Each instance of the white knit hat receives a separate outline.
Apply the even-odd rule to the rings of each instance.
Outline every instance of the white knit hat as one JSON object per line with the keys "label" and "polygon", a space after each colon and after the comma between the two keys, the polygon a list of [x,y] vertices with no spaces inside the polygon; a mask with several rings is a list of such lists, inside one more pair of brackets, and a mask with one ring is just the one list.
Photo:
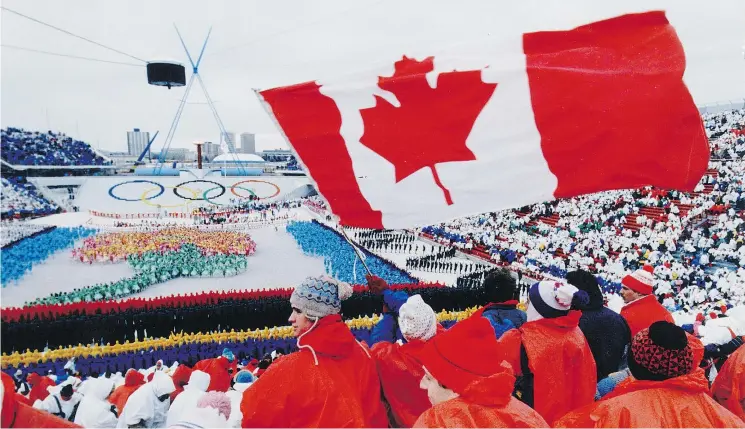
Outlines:
{"label": "white knit hat", "polygon": [[435,335],[437,327],[436,315],[432,308],[424,302],[421,296],[417,294],[410,297],[399,309],[399,326],[402,334],[408,340],[417,339],[427,341]]}

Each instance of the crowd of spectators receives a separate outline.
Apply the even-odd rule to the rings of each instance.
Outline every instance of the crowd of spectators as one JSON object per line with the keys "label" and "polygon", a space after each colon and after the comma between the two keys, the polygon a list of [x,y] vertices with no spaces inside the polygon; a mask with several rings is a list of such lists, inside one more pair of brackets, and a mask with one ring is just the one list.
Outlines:
{"label": "crowd of spectators", "polygon": [[107,161],[95,152],[89,144],[72,138],[61,133],[32,131],[9,127],[0,131],[1,135],[0,152],[3,160],[12,165],[35,166],[97,166],[106,165]]}
{"label": "crowd of spectators", "polygon": [[584,268],[597,275],[606,292],[619,293],[621,286],[620,281],[626,272],[648,264],[654,267],[656,293],[669,309],[692,315],[696,312],[719,308],[723,303],[736,305],[745,301],[745,181],[745,132],[745,109],[703,116],[705,128],[711,138],[712,160],[708,171],[694,192],[688,193],[650,188],[606,192],[539,204],[514,210],[478,215],[424,228],[423,233],[444,244],[449,244],[536,278],[564,278],[571,269]]}
{"label": "crowd of spectators", "polygon": [[597,277],[586,271],[572,271],[565,282],[543,281],[531,285],[527,307],[518,303],[518,288],[513,276],[505,270],[494,271],[484,280],[480,297],[486,305],[451,319],[438,315],[421,289],[405,290],[368,275],[365,298],[383,314],[374,320],[351,319],[341,304],[357,295],[351,286],[326,276],[308,278],[282,298],[291,326],[246,332],[225,331],[206,334],[181,334],[99,347],[84,346],[47,352],[58,359],[3,367],[3,419],[9,427],[307,427],[671,427],[745,427],[744,392],[739,388],[745,380],[744,306],[732,308],[728,317],[735,319],[731,342],[708,344],[702,326],[675,326],[669,313],[651,295],[652,272],[646,267],[623,277],[625,308],[620,315],[604,307]]}
{"label": "crowd of spectators", "polygon": [[60,208],[55,204],[45,199],[34,185],[30,183],[23,177],[8,176],[0,179],[2,183],[2,191],[0,199],[0,215],[4,219],[16,219],[43,216],[59,212]]}

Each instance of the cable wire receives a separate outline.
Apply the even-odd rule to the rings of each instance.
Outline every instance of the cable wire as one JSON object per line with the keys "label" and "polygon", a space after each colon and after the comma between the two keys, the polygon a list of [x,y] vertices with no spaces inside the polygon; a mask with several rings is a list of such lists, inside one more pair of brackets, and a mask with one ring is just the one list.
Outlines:
{"label": "cable wire", "polygon": [[131,63],[112,61],[93,58],[58,53],[17,46],[4,44],[1,44],[2,47],[7,48],[31,52],[55,56],[66,57],[76,59],[99,62],[106,63],[129,66],[144,67],[144,65]]}
{"label": "cable wire", "polygon": [[47,23],[8,8],[0,5],[0,9],[7,11],[32,21],[59,31],[74,37],[84,40],[88,42],[112,51],[129,57],[147,64],[147,61],[126,53],[102,44],[94,41],[82,36],[77,35],[68,31]]}

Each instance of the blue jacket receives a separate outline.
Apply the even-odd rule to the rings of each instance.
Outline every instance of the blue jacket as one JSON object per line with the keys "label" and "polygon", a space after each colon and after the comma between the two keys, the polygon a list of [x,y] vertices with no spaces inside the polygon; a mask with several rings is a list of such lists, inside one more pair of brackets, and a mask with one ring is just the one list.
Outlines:
{"label": "blue jacket", "polygon": [[386,289],[383,293],[383,299],[388,311],[384,313],[382,318],[373,328],[370,337],[370,348],[376,343],[384,341],[393,343],[399,340],[405,341],[398,325],[397,317],[400,307],[407,301],[409,297],[407,293],[403,291],[393,291]]}
{"label": "blue jacket", "polygon": [[503,321],[508,319],[515,328],[520,328],[527,320],[527,314],[521,310],[517,309],[517,301],[514,302],[492,303],[487,305],[483,313],[483,317],[487,318],[494,328],[497,335],[498,340],[506,330]]}

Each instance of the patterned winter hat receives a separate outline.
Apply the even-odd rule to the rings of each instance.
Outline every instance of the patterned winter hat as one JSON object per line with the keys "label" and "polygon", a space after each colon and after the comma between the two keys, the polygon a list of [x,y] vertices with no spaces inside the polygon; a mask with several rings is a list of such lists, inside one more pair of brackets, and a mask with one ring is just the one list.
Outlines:
{"label": "patterned winter hat", "polygon": [[645,295],[649,295],[653,293],[654,275],[654,269],[651,265],[646,265],[641,269],[637,270],[626,276],[622,280],[622,284],[632,290]]}
{"label": "patterned winter hat", "polygon": [[684,330],[672,323],[665,321],[659,321],[652,324],[649,328],[641,330],[633,339],[630,350],[630,358],[628,364],[632,374],[636,379],[659,381],[684,375],[690,373],[694,368],[694,354]]}
{"label": "patterned winter hat", "polygon": [[320,318],[334,314],[339,314],[341,310],[341,301],[351,296],[354,291],[350,285],[327,276],[309,277],[293,291],[290,300],[292,307],[300,310],[307,316],[313,318]]}
{"label": "patterned winter hat", "polygon": [[421,296],[418,294],[410,297],[399,309],[399,327],[403,335],[407,340],[416,339],[427,341],[435,335],[437,327],[436,315],[433,310],[428,304],[424,302]]}

